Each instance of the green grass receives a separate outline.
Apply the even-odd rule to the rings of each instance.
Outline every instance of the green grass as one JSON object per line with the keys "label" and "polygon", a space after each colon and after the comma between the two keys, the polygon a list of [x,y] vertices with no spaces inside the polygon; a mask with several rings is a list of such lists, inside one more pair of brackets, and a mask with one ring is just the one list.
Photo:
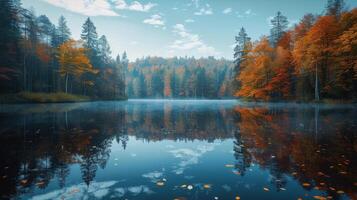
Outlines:
{"label": "green grass", "polygon": [[21,93],[4,95],[0,96],[0,103],[56,103],[75,102],[91,101],[90,97],[77,95],[62,93],[41,93],[23,92],[19,92]]}

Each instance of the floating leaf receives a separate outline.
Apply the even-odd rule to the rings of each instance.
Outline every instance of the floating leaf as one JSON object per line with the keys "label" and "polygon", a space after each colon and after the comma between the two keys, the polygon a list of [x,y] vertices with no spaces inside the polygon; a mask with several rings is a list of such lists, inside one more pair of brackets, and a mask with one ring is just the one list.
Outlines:
{"label": "floating leaf", "polygon": [[332,187],[329,187],[330,190],[335,191],[336,189]]}
{"label": "floating leaf", "polygon": [[202,186],[206,189],[210,189],[211,187],[211,185],[209,184],[205,184]]}
{"label": "floating leaf", "polygon": [[236,200],[240,200],[240,197],[238,196],[235,197]]}
{"label": "floating leaf", "polygon": [[322,200],[326,200],[326,197],[320,196],[314,196],[313,195],[314,199]]}
{"label": "floating leaf", "polygon": [[185,185],[181,185],[181,188],[186,188],[188,186],[184,184]]}
{"label": "floating leaf", "polygon": [[226,164],[225,167],[229,168],[233,168],[235,166],[232,164]]}
{"label": "floating leaf", "polygon": [[36,184],[37,186],[41,186],[45,184],[45,182],[43,181],[38,182]]}
{"label": "floating leaf", "polygon": [[26,184],[28,182],[25,178],[24,180],[21,180],[21,184]]}
{"label": "floating leaf", "polygon": [[344,194],[344,191],[340,190],[338,190],[337,193],[340,194]]}
{"label": "floating leaf", "polygon": [[166,184],[162,181],[158,181],[156,184],[158,185],[156,186],[164,186]]}
{"label": "floating leaf", "polygon": [[310,183],[303,183],[302,185],[305,187],[309,187],[310,185]]}
{"label": "floating leaf", "polygon": [[280,188],[280,190],[285,191],[287,190],[284,188]]}
{"label": "floating leaf", "polygon": [[263,190],[267,192],[270,191],[269,188],[264,187]]}

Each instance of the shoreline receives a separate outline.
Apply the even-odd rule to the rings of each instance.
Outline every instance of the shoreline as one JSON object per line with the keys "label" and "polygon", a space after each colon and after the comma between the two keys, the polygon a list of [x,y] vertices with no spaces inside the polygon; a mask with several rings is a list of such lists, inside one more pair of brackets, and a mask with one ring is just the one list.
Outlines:
{"label": "shoreline", "polygon": [[0,95],[0,104],[2,105],[27,104],[44,104],[67,103],[81,103],[85,102],[106,101],[125,101],[129,99],[127,98],[109,98],[111,99],[105,98],[92,98],[88,96],[78,95],[66,93],[41,93],[23,92],[19,92],[21,93],[11,94],[6,94]]}

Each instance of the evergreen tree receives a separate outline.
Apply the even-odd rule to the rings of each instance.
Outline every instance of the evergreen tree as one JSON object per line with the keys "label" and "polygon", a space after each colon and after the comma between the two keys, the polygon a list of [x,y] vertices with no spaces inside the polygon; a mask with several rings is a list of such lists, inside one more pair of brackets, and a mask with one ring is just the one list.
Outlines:
{"label": "evergreen tree", "polygon": [[70,39],[71,33],[67,25],[66,19],[65,19],[62,15],[59,19],[57,31],[58,38],[58,42],[59,44],[57,45],[60,45],[66,42]]}
{"label": "evergreen tree", "polygon": [[12,0],[1,0],[0,3],[0,65],[0,80],[3,80],[0,85],[1,91],[10,92],[16,92],[14,91],[20,88],[15,86],[18,84],[8,84],[6,80],[15,79],[15,72],[19,72],[21,51],[19,46],[20,34],[18,17],[19,15],[19,8],[16,2]]}
{"label": "evergreen tree", "polygon": [[275,47],[279,40],[283,35],[288,27],[288,22],[287,17],[281,14],[280,10],[275,17],[271,20],[271,25],[272,25],[270,37],[270,44],[274,47]]}
{"label": "evergreen tree", "polygon": [[110,64],[111,60],[111,52],[112,54],[110,47],[106,38],[103,34],[99,39],[98,42],[98,55],[101,59],[101,62],[106,65]]}
{"label": "evergreen tree", "polygon": [[328,0],[328,2],[326,8],[326,14],[329,15],[333,16],[340,17],[345,7],[345,3],[344,0]]}
{"label": "evergreen tree", "polygon": [[[234,60],[235,68],[234,66],[235,77],[238,77],[239,75],[240,69],[240,65],[245,54],[245,50],[246,46],[251,39],[248,36],[244,28],[242,27],[238,35],[238,36],[235,37],[236,43],[236,45],[234,49]],[[235,79],[234,79],[233,83],[235,90],[239,88],[239,82]]]}

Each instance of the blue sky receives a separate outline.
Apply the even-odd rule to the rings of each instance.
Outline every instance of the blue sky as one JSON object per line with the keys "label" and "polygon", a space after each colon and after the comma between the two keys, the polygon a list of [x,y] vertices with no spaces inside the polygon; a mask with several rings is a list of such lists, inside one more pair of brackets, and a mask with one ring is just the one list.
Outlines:
{"label": "blue sky", "polygon": [[[114,55],[121,53],[126,50],[131,60],[145,56],[161,56],[165,57],[180,56],[188,56],[203,57],[212,56],[232,59],[232,46],[234,42],[234,37],[242,26],[245,27],[250,37],[257,39],[269,33],[269,20],[277,11],[281,11],[289,20],[291,24],[296,23],[306,13],[322,14],[327,0],[22,0],[23,6],[27,8],[33,8],[37,15],[46,14],[55,25],[60,15],[65,16],[72,33],[72,38],[79,39],[82,25],[88,15],[94,21],[99,35],[106,35]],[[346,0],[347,7],[357,7],[357,0]]]}

